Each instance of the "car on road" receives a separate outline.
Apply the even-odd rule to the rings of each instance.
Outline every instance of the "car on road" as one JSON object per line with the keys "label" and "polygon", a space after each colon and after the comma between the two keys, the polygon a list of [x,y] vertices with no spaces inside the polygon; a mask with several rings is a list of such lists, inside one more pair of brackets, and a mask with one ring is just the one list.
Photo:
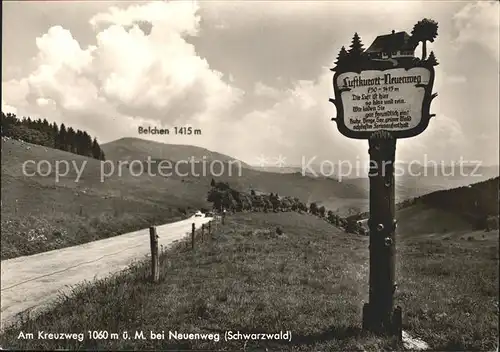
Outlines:
{"label": "car on road", "polygon": [[194,215],[194,217],[204,217],[204,215],[201,211],[197,211]]}

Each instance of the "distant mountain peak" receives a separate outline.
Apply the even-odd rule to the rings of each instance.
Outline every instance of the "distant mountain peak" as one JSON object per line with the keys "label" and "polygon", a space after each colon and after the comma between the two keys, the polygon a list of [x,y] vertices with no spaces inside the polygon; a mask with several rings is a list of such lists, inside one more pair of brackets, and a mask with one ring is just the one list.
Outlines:
{"label": "distant mountain peak", "polygon": [[168,159],[174,161],[184,160],[188,161],[194,158],[195,162],[205,160],[208,162],[213,161],[220,161],[226,163],[230,161],[237,162],[244,168],[251,168],[248,164],[233,157],[201,147],[185,144],[172,144],[133,137],[125,137],[103,144],[102,147],[108,160],[144,160],[148,158],[160,160],[161,159]]}

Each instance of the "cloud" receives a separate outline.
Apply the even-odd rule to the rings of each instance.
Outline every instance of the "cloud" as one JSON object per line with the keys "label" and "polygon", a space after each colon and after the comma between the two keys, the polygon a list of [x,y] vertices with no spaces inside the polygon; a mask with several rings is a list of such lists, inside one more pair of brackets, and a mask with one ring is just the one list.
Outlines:
{"label": "cloud", "polygon": [[1,105],[1,111],[4,113],[10,113],[17,114],[17,109],[14,107],[6,104],[4,100],[2,98]]}
{"label": "cloud", "polygon": [[465,83],[467,82],[467,78],[465,76],[459,75],[450,75],[445,78],[447,82],[447,83],[456,84],[460,84]]}
{"label": "cloud", "polygon": [[499,44],[500,23],[498,14],[499,10],[499,2],[481,1],[474,3],[468,4],[462,9],[454,15],[454,24],[459,33],[456,39],[456,42],[463,45],[469,42],[476,42],[483,46],[499,61]]}
{"label": "cloud", "polygon": [[468,142],[461,125],[457,120],[449,117],[439,112],[437,115],[430,120],[428,128],[419,135],[411,138],[403,139],[399,140],[397,148],[398,154],[398,159],[409,162],[415,160],[422,161],[424,157],[428,160],[434,160],[448,162],[459,158],[460,154],[464,149],[464,144]]}
{"label": "cloud", "polygon": [[[260,154],[270,157],[277,157],[282,154],[290,164],[300,164],[303,156],[308,159],[315,157],[317,161],[326,160],[336,161],[341,160],[353,159],[357,156],[366,154],[366,141],[355,141],[342,136],[336,131],[336,125],[330,120],[335,112],[333,105],[327,101],[333,89],[331,83],[331,75],[329,70],[316,80],[303,80],[296,82],[292,88],[280,91],[280,96],[271,107],[255,110],[245,114],[242,118],[230,125],[224,126],[220,133],[225,135],[224,143],[230,143],[232,153],[253,163]],[[273,94],[278,94],[277,90],[273,88]],[[259,83],[257,87],[264,88]]]}
{"label": "cloud", "polygon": [[261,96],[273,98],[277,98],[281,96],[283,94],[277,89],[266,85],[261,82],[256,82],[254,88],[254,92],[257,96]]}
{"label": "cloud", "polygon": [[[332,96],[332,73],[328,70],[342,45],[349,45],[354,32],[359,31],[366,49],[377,35],[396,29],[410,31],[414,23],[429,14],[429,2],[371,3],[362,5],[340,2],[312,2],[306,6],[291,2],[260,2],[254,3],[202,2],[199,11],[196,3],[184,1],[162,2],[134,4],[127,3],[97,14],[85,23],[89,33],[76,26],[55,26],[36,39],[37,53],[28,71],[14,73],[8,65],[10,80],[2,82],[2,106],[16,107],[18,114],[42,117],[86,130],[104,142],[127,136],[146,138],[165,142],[197,145],[251,161],[261,154],[275,157],[281,154],[291,163],[300,163],[301,156],[316,156],[320,159],[342,160],[367,157],[368,142],[343,137],[329,118],[335,116],[335,108],[327,99]],[[433,13],[440,26],[438,40],[428,48],[434,50],[440,63],[436,70],[435,90],[440,94],[431,107],[431,113],[437,114],[426,131],[419,136],[398,142],[398,158],[411,158],[427,153],[434,159],[449,153],[461,153],[468,148],[480,156],[498,141],[498,128],[491,128],[492,122],[498,123],[498,110],[490,101],[497,91],[498,85],[488,59],[486,65],[478,65],[477,47],[464,44],[476,40],[491,48],[498,43],[498,35],[485,31],[499,25],[491,16],[492,5],[468,5],[446,2],[432,3]],[[202,129],[202,136],[146,136],[137,134],[137,126],[173,127],[187,125]],[[380,24],[379,18],[394,12],[395,5],[398,15],[391,24]],[[454,36],[453,26],[459,29],[457,42],[462,46],[460,52],[448,45]],[[486,134],[481,143],[477,143],[476,135],[482,131]],[[463,104],[472,97],[480,103]],[[50,13],[53,18],[65,17],[58,13]],[[333,33],[331,22],[332,17],[336,18]],[[464,140],[464,130],[471,135]],[[450,17],[459,11],[453,22]],[[221,24],[231,30],[218,28]]]}
{"label": "cloud", "polygon": [[52,99],[38,98],[36,101],[37,105],[43,107],[52,105],[53,106],[55,105],[54,101]]}
{"label": "cloud", "polygon": [[224,30],[228,29],[228,25],[223,23],[219,23],[219,24],[214,25],[214,28],[218,30]]}
{"label": "cloud", "polygon": [[[197,7],[185,2],[154,2],[149,4],[129,6],[125,9],[111,8],[108,12],[96,14],[89,22],[96,28],[96,45],[83,48],[67,29],[57,26],[50,28],[48,32],[36,39],[38,54],[35,59],[36,67],[30,74],[21,79],[2,83],[5,101],[9,104],[21,107],[33,114],[38,112],[37,107],[46,107],[49,101],[58,106],[58,112],[71,122],[78,124],[80,128],[92,128],[128,123],[129,136],[141,122],[168,126],[177,123],[202,123],[213,118],[217,118],[239,101],[242,94],[240,90],[224,82],[221,73],[212,69],[206,59],[198,56],[193,45],[186,41],[185,35],[197,35],[200,17],[196,14]],[[99,132],[109,138],[118,138],[117,128]],[[149,34],[144,33],[139,24],[142,20],[152,25]]]}
{"label": "cloud", "polygon": [[19,80],[14,79],[6,82],[2,82],[2,104],[7,104],[18,107],[21,106],[26,105],[26,99],[30,89],[26,78]]}
{"label": "cloud", "polygon": [[145,21],[157,26],[165,33],[170,33],[182,35],[194,35],[198,34],[200,17],[197,14],[199,7],[197,3],[193,1],[190,2],[186,1],[156,1],[143,5],[136,5],[130,6],[125,9],[121,9],[117,7],[112,7],[106,12],[100,13],[92,17],[89,22],[92,26],[97,27],[101,25],[113,24],[121,26],[126,26]]}

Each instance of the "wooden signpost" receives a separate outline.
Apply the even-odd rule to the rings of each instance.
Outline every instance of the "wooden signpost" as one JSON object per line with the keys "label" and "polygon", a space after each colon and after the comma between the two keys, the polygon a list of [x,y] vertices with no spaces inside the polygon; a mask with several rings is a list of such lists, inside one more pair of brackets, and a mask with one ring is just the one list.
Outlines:
{"label": "wooden signpost", "polygon": [[[334,120],[340,133],[349,138],[368,139],[369,144],[370,166],[369,174],[370,184],[369,203],[370,210],[369,227],[370,231],[369,248],[370,253],[369,268],[369,302],[363,306],[363,328],[373,332],[395,335],[402,339],[402,311],[400,306],[394,308],[396,249],[396,237],[394,170],[396,143],[397,138],[408,138],[418,135],[426,129],[433,114],[429,113],[431,101],[438,95],[432,92],[435,74],[434,67],[438,64],[432,51],[427,58],[426,41],[433,42],[437,35],[438,23],[428,19],[424,19],[415,25],[411,34],[393,31],[389,34],[378,36],[369,48],[365,50],[357,33],[354,36],[349,51],[342,47],[334,68],[333,84],[335,99],[329,99],[336,106],[337,114]],[[422,42],[422,57],[418,58],[413,55],[418,43]]]}

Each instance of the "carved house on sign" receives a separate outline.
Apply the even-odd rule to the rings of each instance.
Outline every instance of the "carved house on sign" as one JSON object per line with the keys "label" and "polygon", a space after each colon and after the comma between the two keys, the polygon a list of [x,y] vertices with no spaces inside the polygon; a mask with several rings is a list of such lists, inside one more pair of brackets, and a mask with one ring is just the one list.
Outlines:
{"label": "carved house on sign", "polygon": [[391,58],[395,59],[406,58],[414,58],[414,53],[418,43],[415,43],[407,32],[403,31],[397,33],[393,30],[391,34],[378,36],[365,52],[369,59],[387,59]]}

